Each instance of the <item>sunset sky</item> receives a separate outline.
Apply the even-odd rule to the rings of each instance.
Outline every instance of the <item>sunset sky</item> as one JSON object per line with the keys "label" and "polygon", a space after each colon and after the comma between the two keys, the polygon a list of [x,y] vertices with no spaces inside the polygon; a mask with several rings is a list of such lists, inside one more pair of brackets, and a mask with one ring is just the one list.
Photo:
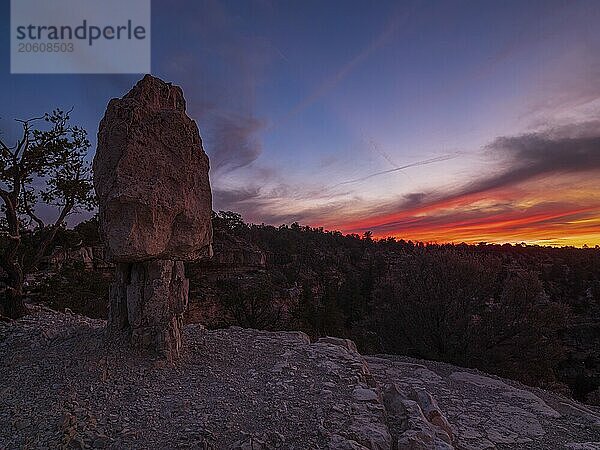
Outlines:
{"label": "sunset sky", "polygon": [[[555,245],[600,245],[600,3],[596,1],[286,1],[254,0],[231,2],[173,0],[152,2],[152,74],[181,85],[187,98],[189,115],[197,121],[211,165],[214,209],[239,211],[248,222],[275,224],[296,222],[354,233],[371,230],[376,238],[387,236],[431,242],[522,242]],[[141,75],[9,75],[9,1],[1,0],[0,29],[2,33],[0,127],[7,137],[16,131],[12,118],[27,118],[57,107],[74,108],[73,119],[89,130],[94,146],[98,123],[110,98],[125,94]]]}

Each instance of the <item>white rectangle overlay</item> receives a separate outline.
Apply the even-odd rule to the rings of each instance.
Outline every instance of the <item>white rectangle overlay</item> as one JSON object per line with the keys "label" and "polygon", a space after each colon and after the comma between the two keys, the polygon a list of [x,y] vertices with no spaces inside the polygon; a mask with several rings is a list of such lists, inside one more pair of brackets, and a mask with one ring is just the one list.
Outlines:
{"label": "white rectangle overlay", "polygon": [[10,46],[11,62],[11,74],[106,74],[151,73],[151,0],[11,0]]}

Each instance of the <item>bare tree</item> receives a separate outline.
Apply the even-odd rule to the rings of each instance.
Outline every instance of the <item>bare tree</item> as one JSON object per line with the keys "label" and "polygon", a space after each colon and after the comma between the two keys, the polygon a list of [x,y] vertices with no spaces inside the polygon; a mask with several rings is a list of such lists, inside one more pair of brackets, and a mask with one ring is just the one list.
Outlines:
{"label": "bare tree", "polygon": [[[0,314],[16,319],[26,313],[23,297],[24,276],[37,266],[55,237],[59,228],[64,225],[66,217],[80,207],[91,209],[95,204],[90,168],[84,159],[90,146],[85,130],[69,123],[71,111],[65,112],[58,109],[49,114],[26,120],[18,120],[22,127],[22,135],[13,146],[0,139],[0,197],[2,201],[2,212],[4,216],[1,224],[0,255],[0,267],[3,271],[0,278],[6,286],[0,297]],[[36,212],[36,207],[40,202],[57,207],[58,215],[54,222],[47,224]],[[31,238],[31,245],[24,245],[24,237]],[[43,128],[33,126],[39,122],[46,122]]]}

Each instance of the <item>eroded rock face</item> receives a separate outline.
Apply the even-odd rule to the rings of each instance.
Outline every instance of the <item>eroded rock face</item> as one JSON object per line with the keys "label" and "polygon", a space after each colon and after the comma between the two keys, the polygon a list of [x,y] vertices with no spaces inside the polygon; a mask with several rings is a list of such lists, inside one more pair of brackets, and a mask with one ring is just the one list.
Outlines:
{"label": "eroded rock face", "polygon": [[542,449],[577,448],[591,442],[597,449],[600,426],[600,416],[598,412],[565,397],[469,369],[464,369],[440,362],[417,360],[403,356],[381,355],[365,358],[377,382],[384,386],[384,398],[390,430],[396,440],[398,449],[447,449],[452,448],[470,450],[501,449]]}
{"label": "eroded rock face", "polygon": [[110,289],[108,330],[112,336],[127,336],[132,347],[172,360],[179,356],[182,344],[181,338],[182,316],[188,302],[189,281],[185,278],[183,261],[211,253],[212,232],[211,219],[211,194],[208,176],[209,164],[195,123],[186,114],[182,90],[147,74],[124,98],[111,100],[99,128],[98,147],[94,160],[94,185],[99,201],[100,231],[107,249],[107,259],[117,264],[115,280]]}
{"label": "eroded rock face", "polygon": [[101,232],[108,249],[108,258],[115,262],[136,262],[151,259],[191,260],[207,253],[212,239],[211,216],[212,201],[208,175],[209,161],[203,149],[198,129],[194,121],[187,116],[185,110],[186,103],[181,89],[147,74],[124,98],[110,100],[98,133],[98,146],[93,164],[95,189],[98,196]]}
{"label": "eroded rock face", "polygon": [[131,343],[136,348],[152,350],[159,355],[171,359],[179,355],[181,351],[181,330],[183,323],[183,316],[188,300],[189,280],[185,278],[183,261],[161,260],[151,260],[146,262],[132,264],[122,263],[117,265],[115,280],[110,289],[109,326],[114,333],[128,329],[131,333]]}

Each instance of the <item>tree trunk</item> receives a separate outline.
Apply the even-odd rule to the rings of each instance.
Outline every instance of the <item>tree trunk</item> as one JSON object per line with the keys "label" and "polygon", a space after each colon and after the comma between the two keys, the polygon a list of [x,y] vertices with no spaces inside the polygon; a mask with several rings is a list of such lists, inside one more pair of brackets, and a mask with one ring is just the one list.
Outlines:
{"label": "tree trunk", "polygon": [[20,318],[28,313],[27,309],[24,302],[23,287],[24,277],[22,269],[17,263],[10,261],[11,262],[1,264],[8,276],[7,286],[1,297],[0,304],[0,313],[5,316],[14,319]]}
{"label": "tree trunk", "polygon": [[11,319],[17,319],[27,314],[28,312],[24,302],[24,298],[22,286],[22,280],[16,283],[12,286],[8,286],[2,295],[2,299],[0,303],[0,314]]}
{"label": "tree trunk", "polygon": [[72,209],[72,203],[68,202],[63,208],[54,224],[44,228],[41,228],[42,238],[34,257],[27,267],[29,270],[33,269],[37,269],[37,266],[45,255],[47,249],[54,240],[58,230],[62,225],[65,219]]}

